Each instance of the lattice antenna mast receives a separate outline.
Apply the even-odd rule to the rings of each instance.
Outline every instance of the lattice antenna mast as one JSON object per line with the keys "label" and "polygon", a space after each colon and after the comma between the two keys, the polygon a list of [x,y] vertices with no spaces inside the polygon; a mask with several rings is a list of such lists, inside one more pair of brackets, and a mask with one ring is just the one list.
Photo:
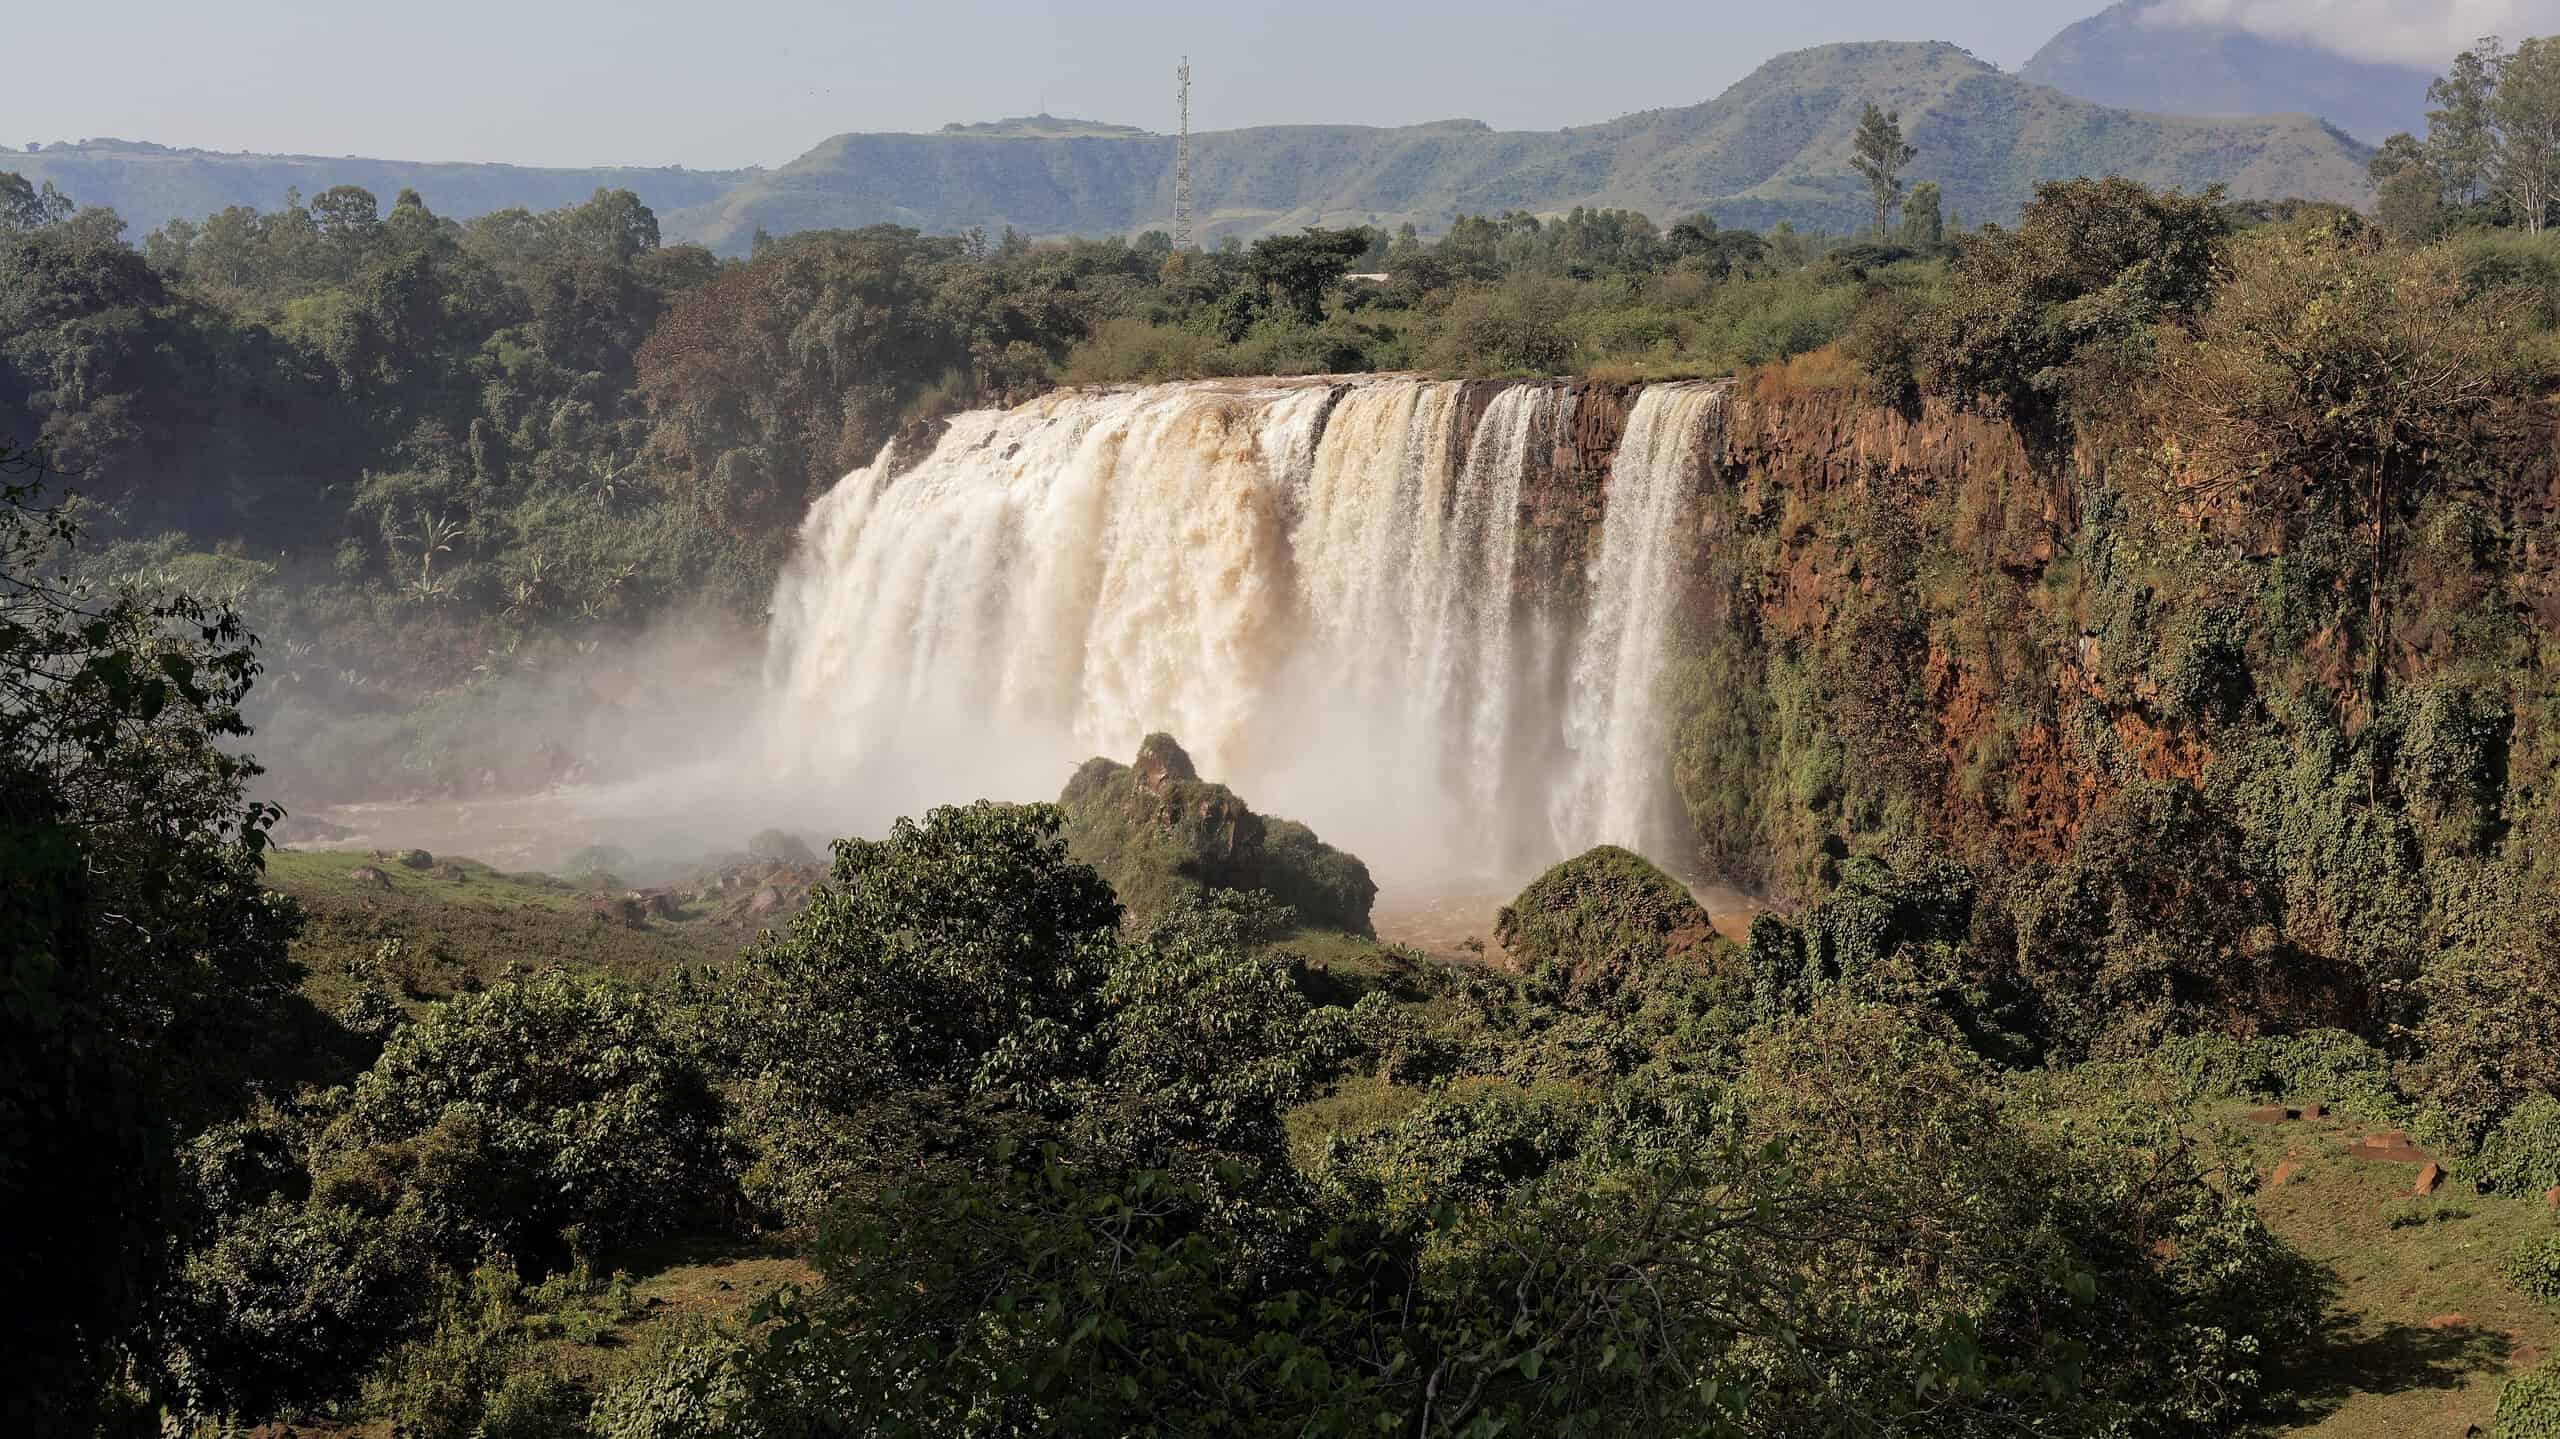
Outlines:
{"label": "lattice antenna mast", "polygon": [[1175,228],[1173,243],[1177,252],[1190,250],[1193,246],[1191,155],[1189,132],[1189,105],[1191,74],[1186,55],[1178,69],[1180,120],[1175,179]]}

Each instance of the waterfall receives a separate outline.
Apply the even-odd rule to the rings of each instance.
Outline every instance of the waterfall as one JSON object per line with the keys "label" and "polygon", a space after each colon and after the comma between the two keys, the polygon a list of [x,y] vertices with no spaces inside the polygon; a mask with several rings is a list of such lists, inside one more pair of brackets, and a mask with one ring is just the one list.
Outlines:
{"label": "waterfall", "polygon": [[1605,498],[1602,539],[1592,559],[1590,613],[1574,658],[1564,726],[1572,764],[1557,792],[1556,829],[1560,838],[1646,847],[1660,834],[1656,810],[1666,733],[1661,688],[1670,652],[1670,624],[1697,537],[1686,519],[1708,422],[1721,414],[1724,391],[1716,386],[1679,385],[1650,387],[1637,400],[1618,448]]}
{"label": "waterfall", "polygon": [[1383,873],[1512,874],[1601,840],[1640,844],[1665,765],[1654,691],[1691,537],[1680,524],[1718,389],[1658,386],[1639,396],[1608,487],[1586,618],[1561,612],[1523,557],[1526,484],[1550,467],[1577,401],[1563,384],[1507,385],[1469,422],[1467,385],[1381,379],[1205,382],[1052,395],[1016,409],[959,416],[924,457],[887,451],[814,504],[776,594],[768,664],[767,768],[829,811],[820,827],[871,832],[893,815],[975,797],[1048,798],[1086,756],[1126,757],[1149,730],[1174,732],[1210,775],[1368,857]]}

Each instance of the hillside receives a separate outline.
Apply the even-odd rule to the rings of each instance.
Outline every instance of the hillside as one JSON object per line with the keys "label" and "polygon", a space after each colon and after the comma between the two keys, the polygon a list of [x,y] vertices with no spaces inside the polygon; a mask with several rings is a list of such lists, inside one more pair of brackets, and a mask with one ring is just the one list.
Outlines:
{"label": "hillside", "polygon": [[628,167],[562,169],[493,164],[219,152],[99,138],[7,154],[0,164],[38,183],[49,181],[81,203],[115,208],[137,236],[176,218],[199,219],[235,204],[271,210],[283,205],[288,188],[307,196],[347,183],[371,189],[385,205],[403,188],[416,189],[439,214],[464,219],[512,207],[546,210],[586,200],[597,188],[629,188],[660,213],[707,201],[738,184],[754,172]]}
{"label": "hillside", "polygon": [[[1898,110],[1919,153],[1912,178],[1938,180],[1954,210],[1974,219],[2012,216],[2038,179],[2116,172],[2161,185],[2229,184],[2240,196],[2298,195],[2352,202],[2366,197],[2361,146],[2307,116],[2205,121],[2107,108],[2014,78],[1948,44],[1831,45],[1776,58],[1711,102],[1553,132],[1499,132],[1463,119],[1408,127],[1286,126],[1197,134],[1193,178],[1204,238],[1246,237],[1313,224],[1442,227],[1461,213],[1617,205],[1666,218],[1704,208],[1726,225],[1850,229],[1863,225],[1867,201],[1847,162],[1858,110],[1869,99]],[[1033,235],[1123,233],[1171,225],[1173,138],[1054,120],[920,134],[839,134],[788,164],[668,219],[669,234],[737,252],[755,233],[891,222],[937,231],[1010,226]]]}
{"label": "hillside", "polygon": [[2105,11],[2064,28],[2020,69],[2021,78],[2100,104],[2183,115],[2238,116],[2311,113],[2371,144],[2400,131],[2423,133],[2428,72],[2413,67],[2351,59],[2312,45],[2267,39],[2228,24],[2164,24],[2147,16],[2160,0],[2122,0]]}

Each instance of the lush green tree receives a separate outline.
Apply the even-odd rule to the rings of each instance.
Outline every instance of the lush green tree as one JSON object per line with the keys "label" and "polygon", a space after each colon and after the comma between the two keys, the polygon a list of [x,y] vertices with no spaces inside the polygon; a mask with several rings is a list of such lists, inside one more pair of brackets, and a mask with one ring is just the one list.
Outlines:
{"label": "lush green tree", "polygon": [[1301,235],[1270,236],[1253,244],[1247,263],[1250,276],[1307,324],[1321,323],[1324,318],[1324,295],[1369,249],[1369,234],[1359,230],[1327,230],[1311,227]]}
{"label": "lush green tree", "polygon": [[732,1168],[721,1139],[722,1105],[658,1002],[605,981],[554,970],[451,999],[396,1033],[323,1136],[314,1166],[319,1200],[416,1224],[444,1254],[462,1260],[499,1253],[536,1267],[556,1267],[582,1247],[589,1253],[641,1243],[720,1220]]}
{"label": "lush green tree", "polygon": [[0,457],[0,850],[0,928],[0,1221],[14,1238],[0,1262],[0,1338],[19,1371],[0,1399],[0,1416],[15,1433],[83,1433],[131,1334],[167,1283],[181,1204],[176,1152],[182,1138],[243,1102],[254,1077],[241,1068],[298,976],[286,953],[299,912],[262,888],[260,863],[274,811],[244,798],[256,767],[230,748],[246,730],[238,709],[259,667],[237,617],[181,598],[154,603],[76,588],[57,569],[74,530],[58,511],[41,509],[23,458]]}
{"label": "lush green tree", "polygon": [[2248,262],[2191,335],[2174,336],[2160,374],[2156,422],[2177,444],[2186,483],[2198,491],[2232,496],[2280,520],[2305,510],[2359,526],[2370,536],[2371,564],[2367,574],[2367,701],[2378,706],[2391,657],[2388,627],[2396,522],[2455,468],[2503,463],[2523,437],[2540,363],[2518,342],[2524,317],[2519,296],[2505,290],[2474,294],[2448,251],[2385,249],[2370,232],[2351,222],[2253,238]]}
{"label": "lush green tree", "polygon": [[561,247],[571,252],[626,263],[660,247],[660,228],[655,213],[628,189],[598,189],[588,202],[560,214],[554,222]]}
{"label": "lush green tree", "polygon": [[2412,134],[2401,132],[2388,137],[2368,161],[2368,177],[2378,187],[2396,176],[2414,170],[2430,170],[2425,147]]}
{"label": "lush green tree", "polygon": [[955,254],[958,245],[890,227],[810,234],[779,241],[750,264],[728,270],[675,303],[638,353],[638,384],[656,419],[656,442],[684,466],[701,511],[718,522],[779,534],[819,486],[870,460],[911,398],[969,362],[965,343],[933,307],[933,265]]}
{"label": "lush green tree", "polygon": [[2493,105],[2504,48],[2494,35],[2456,56],[2448,72],[2430,84],[2426,152],[2440,179],[2443,194],[2450,205],[2468,205],[2482,197],[2491,182],[2498,158],[2498,139]]}
{"label": "lush green tree", "polygon": [[2381,227],[2394,238],[2405,243],[2425,243],[2440,237],[2447,223],[2439,184],[2430,170],[2413,167],[2390,176],[2378,184],[2376,218]]}
{"label": "lush green tree", "polygon": [[[2321,1289],[2313,1268],[2267,1232],[2237,1179],[2181,1128],[2182,1116],[2157,1083],[2117,1075],[2078,1077],[2045,1094],[1986,1083],[1982,1064],[1931,1020],[1904,1009],[1831,999],[1755,1035],[1738,1086],[1756,1136],[1776,1142],[1818,1209],[1870,1220],[1836,1225],[1807,1294],[1806,1345],[1822,1391],[1847,1395],[1852,1411],[1889,1412],[1894,1395],[1912,1393],[1954,1432],[1979,1433],[2030,1423],[2073,1433],[2222,1434],[2266,1411],[2286,1351],[2310,1335],[2320,1316]],[[1933,1360],[1951,1370],[1929,1383]]]}
{"label": "lush green tree", "polygon": [[277,1196],[224,1218],[215,1232],[187,1254],[175,1291],[154,1325],[164,1349],[151,1356],[163,1389],[182,1413],[253,1419],[350,1395],[368,1369],[411,1326],[430,1293],[434,1262],[413,1225],[387,1224],[375,1213]]}
{"label": "lush green tree", "polygon": [[813,1216],[892,1154],[935,1149],[972,1111],[1005,1104],[1056,1113],[1089,1067],[1097,991],[1110,964],[1122,911],[1101,877],[1069,857],[1054,807],[983,804],[934,811],[922,824],[902,819],[885,841],[839,840],[831,875],[787,933],[758,944],[722,1005],[719,1030],[743,1089],[744,1129],[759,1152],[749,1186],[761,1201],[791,1216]]}
{"label": "lush green tree", "polygon": [[2422,972],[2417,987],[2424,1005],[2412,1057],[2401,1067],[2401,1085],[2429,1114],[2429,1127],[2459,1143],[2478,1142],[2512,1115],[2539,1116],[2496,1144],[2487,1172],[2497,1175],[2500,1188],[2515,1190],[2550,1172],[2544,1187],[2560,1181],[2560,1158],[2536,1151],[2560,1130],[2550,1122],[2548,1105],[2560,1096],[2560,978],[2560,939],[2555,939],[2555,906],[2543,897],[2512,907],[2484,936],[2437,956]]}
{"label": "lush green tree", "polygon": [[74,203],[48,180],[39,189],[17,172],[0,171],[0,231],[21,231],[38,229],[64,222],[74,214]]}
{"label": "lush green tree", "polygon": [[1902,172],[1918,152],[1906,142],[1897,112],[1886,112],[1871,101],[1865,104],[1852,143],[1851,168],[1869,187],[1872,210],[1871,234],[1884,236],[1888,218],[1903,198]]}
{"label": "lush green tree", "polygon": [[1933,317],[1923,370],[1931,386],[1961,401],[1992,401],[2032,433],[2066,429],[2074,390],[2094,398],[2150,366],[2157,325],[2192,326],[2207,310],[2228,267],[2228,221],[2217,189],[2195,196],[2155,192],[2125,179],[2041,183],[2015,231],[1985,225],[1965,246],[1947,302]]}

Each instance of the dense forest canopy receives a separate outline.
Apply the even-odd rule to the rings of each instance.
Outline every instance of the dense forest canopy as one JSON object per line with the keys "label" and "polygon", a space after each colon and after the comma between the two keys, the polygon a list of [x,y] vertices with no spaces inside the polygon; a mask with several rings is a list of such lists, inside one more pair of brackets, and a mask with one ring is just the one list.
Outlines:
{"label": "dense forest canopy", "polygon": [[[1610,210],[1466,217],[1440,238],[1331,229],[1182,254],[1164,237],[1051,244],[885,228],[792,235],[734,261],[675,244],[629,192],[458,223],[348,187],[126,237],[115,215],[0,176],[0,420],[27,437],[0,455],[0,1217],[10,1433],[216,1435],[265,1424],[450,1439],[1003,1433],[2215,1436],[2318,1420],[2379,1395],[2451,1391],[2503,1439],[2560,1433],[2560,1370],[2534,1352],[2560,1294],[2560,601],[2550,581],[2560,251],[2529,155],[2544,55],[2535,42],[2457,65],[2437,133],[2399,149],[2380,218],[2089,179],[2045,185],[2014,227],[1963,225],[1889,108],[1870,106],[1868,235],[1755,234]],[[639,888],[600,845],[567,877],[505,874],[448,856],[283,854],[249,742],[316,784],[359,729],[422,791],[466,788],[437,714],[506,704],[519,668],[703,598],[752,614],[812,493],[895,437],[1060,383],[1394,368],[1612,383],[1729,372],[1759,413],[1884,436],[1911,463],[1840,470],[1780,439],[1702,500],[1715,535],[1662,706],[1693,853],[1568,858],[1501,910],[1483,963],[1443,963],[1374,940],[1368,867],[1195,770],[1172,735],[1078,771],[1054,804],[956,804],[830,848],[772,831],[675,884]],[[2358,1329],[2347,1306],[2457,1270],[2485,1321]],[[1666,868],[1746,878],[1781,904],[1727,935]]]}

